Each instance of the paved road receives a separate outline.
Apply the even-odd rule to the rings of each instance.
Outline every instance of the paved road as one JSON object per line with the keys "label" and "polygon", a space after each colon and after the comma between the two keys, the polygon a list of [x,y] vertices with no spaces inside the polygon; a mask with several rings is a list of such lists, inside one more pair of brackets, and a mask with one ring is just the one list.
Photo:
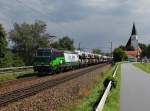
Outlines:
{"label": "paved road", "polygon": [[126,64],[122,64],[121,69],[122,73],[121,88],[121,102],[120,111],[150,111],[150,74],[148,74],[141,70],[135,67],[130,63],[124,63]]}

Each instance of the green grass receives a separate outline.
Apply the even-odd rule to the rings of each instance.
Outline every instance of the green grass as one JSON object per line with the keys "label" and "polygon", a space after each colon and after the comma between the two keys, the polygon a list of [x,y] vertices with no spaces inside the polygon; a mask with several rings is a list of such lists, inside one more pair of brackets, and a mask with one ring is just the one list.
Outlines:
{"label": "green grass", "polygon": [[91,89],[89,95],[83,98],[83,99],[78,106],[72,106],[72,108],[68,110],[71,111],[94,111],[94,110],[96,107],[100,99],[103,94],[104,90],[104,86],[103,83],[106,78],[111,75],[112,75],[112,69],[113,68],[109,69],[103,73],[103,77],[98,81],[97,82],[94,88]]}
{"label": "green grass", "polygon": [[121,74],[121,66],[120,63],[116,74],[115,81],[116,79],[117,83],[116,88],[113,88],[110,93],[108,97],[104,106],[104,107],[103,111],[119,111],[120,109],[120,88]]}
{"label": "green grass", "polygon": [[150,63],[135,63],[134,65],[139,68],[148,73],[150,73]]}
{"label": "green grass", "polygon": [[13,72],[8,72],[4,74],[0,74],[0,81],[13,80],[20,78],[28,77],[35,76],[37,76],[35,75],[37,74],[32,71],[25,71],[19,72],[15,72],[11,71]]}

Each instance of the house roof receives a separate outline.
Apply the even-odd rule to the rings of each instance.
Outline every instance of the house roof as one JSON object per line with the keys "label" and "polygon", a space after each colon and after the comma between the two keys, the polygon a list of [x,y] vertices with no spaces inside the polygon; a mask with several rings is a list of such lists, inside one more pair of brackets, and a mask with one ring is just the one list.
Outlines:
{"label": "house roof", "polygon": [[127,56],[131,56],[135,57],[139,54],[138,53],[137,51],[125,51],[127,55]]}

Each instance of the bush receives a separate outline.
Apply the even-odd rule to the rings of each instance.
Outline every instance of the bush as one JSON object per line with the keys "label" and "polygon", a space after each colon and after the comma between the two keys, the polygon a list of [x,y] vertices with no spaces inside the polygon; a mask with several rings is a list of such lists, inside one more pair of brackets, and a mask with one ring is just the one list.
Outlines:
{"label": "bush", "polygon": [[115,62],[119,62],[123,60],[126,60],[127,58],[127,56],[124,50],[120,48],[116,48],[113,53],[113,58]]}
{"label": "bush", "polygon": [[18,54],[13,54],[13,60],[12,65],[13,67],[24,66],[25,64],[21,58],[21,57],[18,56]]}
{"label": "bush", "polygon": [[13,53],[9,50],[7,50],[4,57],[3,58],[1,64],[0,62],[0,66],[1,68],[8,67],[13,67],[24,66],[25,65],[23,61],[18,55],[18,54]]}
{"label": "bush", "polygon": [[109,76],[110,77],[107,77],[103,83],[103,84],[106,89],[110,81],[112,81],[112,87],[114,87],[115,88],[117,84],[117,82],[113,77]]}

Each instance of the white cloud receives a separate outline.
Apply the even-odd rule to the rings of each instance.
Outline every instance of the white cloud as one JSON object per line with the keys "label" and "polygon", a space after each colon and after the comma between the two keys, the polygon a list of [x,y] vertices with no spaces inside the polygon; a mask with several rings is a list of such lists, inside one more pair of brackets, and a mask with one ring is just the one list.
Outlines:
{"label": "white cloud", "polygon": [[[74,0],[76,1],[68,0],[56,0],[52,1],[48,0],[10,0],[0,0],[0,22],[4,24],[8,29],[13,22],[31,22],[36,19],[45,20],[48,25],[48,31],[53,34],[55,34],[59,36],[64,35],[69,35],[74,38],[76,42],[82,42],[83,47],[88,47],[90,42],[92,47],[98,47],[106,44],[102,41],[108,41],[112,40],[116,46],[119,44],[124,43],[124,45],[129,38],[132,26],[132,22],[135,21],[136,23],[137,29],[139,33],[139,38],[141,41],[146,41],[146,37],[150,35],[149,29],[150,29],[149,23],[150,7],[150,1],[138,0],[81,0]],[[140,35],[143,39],[141,40]]]}

